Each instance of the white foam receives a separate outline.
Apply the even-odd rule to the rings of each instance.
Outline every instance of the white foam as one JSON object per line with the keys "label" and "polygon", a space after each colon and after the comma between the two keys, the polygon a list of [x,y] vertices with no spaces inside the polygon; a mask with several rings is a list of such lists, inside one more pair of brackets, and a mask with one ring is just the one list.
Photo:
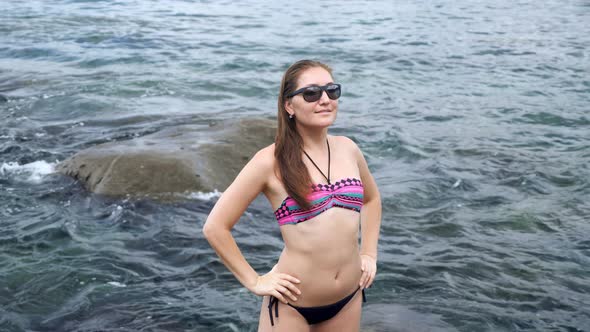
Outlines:
{"label": "white foam", "polygon": [[126,287],[126,285],[115,281],[110,281],[112,282],[108,282],[108,284],[116,287]]}
{"label": "white foam", "polygon": [[47,175],[55,172],[55,168],[57,161],[54,163],[50,163],[40,160],[42,161],[37,161],[27,164],[21,165],[17,162],[13,162],[3,163],[0,167],[0,175],[3,176],[16,176],[20,180],[28,182],[33,182],[37,183],[42,181],[43,177]]}
{"label": "white foam", "polygon": [[209,200],[210,200],[214,198],[220,197],[222,193],[217,190],[212,191],[214,192],[192,192],[186,196],[190,199]]}

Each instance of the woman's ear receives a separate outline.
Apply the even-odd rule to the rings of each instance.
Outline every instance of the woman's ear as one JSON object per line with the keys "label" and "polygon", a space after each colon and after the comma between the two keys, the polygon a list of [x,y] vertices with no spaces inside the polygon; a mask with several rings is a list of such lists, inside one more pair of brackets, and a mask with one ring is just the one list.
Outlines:
{"label": "woman's ear", "polygon": [[286,111],[290,114],[294,114],[293,106],[291,102],[291,100],[290,98],[286,100],[284,104],[285,108]]}

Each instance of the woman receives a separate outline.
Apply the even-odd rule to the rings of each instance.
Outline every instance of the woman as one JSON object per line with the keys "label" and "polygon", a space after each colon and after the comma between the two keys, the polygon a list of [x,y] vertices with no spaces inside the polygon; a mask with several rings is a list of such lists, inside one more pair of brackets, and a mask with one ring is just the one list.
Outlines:
{"label": "woman", "polygon": [[[360,327],[361,307],[365,289],[372,284],[376,271],[377,247],[381,215],[381,203],[378,189],[361,152],[353,141],[343,136],[328,136],[328,128],[336,119],[341,86],[333,82],[331,70],[327,65],[316,61],[302,60],[290,66],[283,76],[278,101],[278,128],[275,143],[257,152],[222,195],[212,210],[203,228],[204,235],[227,267],[245,287],[256,295],[264,296],[259,319],[259,331],[358,331]],[[260,275],[248,264],[231,235],[230,231],[250,203],[261,191],[267,197],[275,212],[285,246],[276,265],[266,274]],[[360,251],[358,243],[359,224],[362,231]]]}

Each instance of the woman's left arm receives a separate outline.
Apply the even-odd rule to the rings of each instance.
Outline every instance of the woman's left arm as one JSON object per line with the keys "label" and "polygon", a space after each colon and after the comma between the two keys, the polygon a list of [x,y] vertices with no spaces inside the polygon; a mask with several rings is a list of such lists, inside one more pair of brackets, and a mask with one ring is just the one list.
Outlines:
{"label": "woman's left arm", "polygon": [[360,287],[365,288],[369,287],[373,282],[376,274],[377,248],[381,222],[381,200],[377,185],[369,169],[366,161],[361,151],[355,143],[351,141],[354,146],[357,163],[363,185],[364,197],[363,206],[361,210],[361,247],[360,251],[361,259],[361,268],[363,272],[359,283]]}

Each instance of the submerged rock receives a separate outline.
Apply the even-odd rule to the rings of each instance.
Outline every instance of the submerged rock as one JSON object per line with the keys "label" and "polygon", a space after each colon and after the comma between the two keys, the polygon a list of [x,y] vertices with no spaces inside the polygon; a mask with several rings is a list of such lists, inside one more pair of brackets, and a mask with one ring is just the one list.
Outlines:
{"label": "submerged rock", "polygon": [[435,314],[425,313],[421,313],[404,306],[395,304],[367,304],[363,306],[362,327],[361,331],[366,332],[379,332],[383,331],[398,332],[452,332],[457,330],[444,321],[441,316]]}
{"label": "submerged rock", "polygon": [[56,167],[57,171],[81,181],[88,190],[95,193],[118,196],[122,195],[159,197],[188,192],[210,192],[216,190],[223,191],[231,182],[256,151],[272,143],[276,132],[276,121],[264,119],[244,119],[231,121],[221,121],[207,125],[187,125],[166,129],[150,135],[131,140],[101,144],[79,152],[65,160]]}

